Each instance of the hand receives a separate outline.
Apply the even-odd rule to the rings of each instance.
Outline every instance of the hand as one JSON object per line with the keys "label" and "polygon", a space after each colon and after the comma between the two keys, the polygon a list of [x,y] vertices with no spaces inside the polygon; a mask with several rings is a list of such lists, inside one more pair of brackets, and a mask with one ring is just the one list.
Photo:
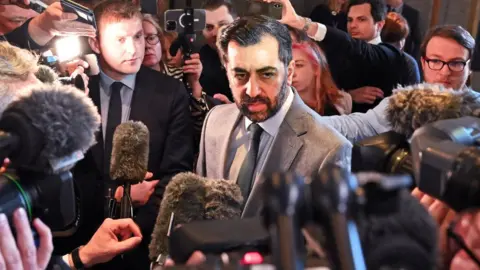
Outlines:
{"label": "hand", "polygon": [[88,244],[80,248],[79,253],[80,258],[86,268],[88,268],[96,264],[108,262],[116,256],[134,248],[142,241],[142,235],[139,227],[134,222],[132,219],[121,219],[115,220],[107,218],[89,241]]}
{"label": "hand", "polygon": [[96,31],[94,27],[90,25],[76,21],[78,15],[71,13],[67,13],[63,11],[60,2],[55,2],[48,7],[45,11],[30,21],[28,32],[32,39],[38,44],[42,46],[49,42],[54,36],[65,36],[67,35],[96,37]]}
{"label": "hand", "polygon": [[16,5],[23,8],[28,9],[29,9],[30,0],[0,0],[0,5]]}
{"label": "hand", "polygon": [[53,250],[52,235],[50,230],[43,222],[38,219],[33,220],[33,225],[38,234],[40,242],[38,249],[36,248],[28,218],[24,209],[20,208],[14,212],[13,222],[16,232],[16,242],[11,231],[7,218],[4,214],[0,214],[0,269],[45,269],[47,266]]}
{"label": "hand", "polygon": [[365,86],[348,92],[351,96],[353,101],[357,103],[362,103],[373,104],[377,98],[383,98],[384,94],[382,90],[378,88],[369,86]]}
{"label": "hand", "polygon": [[[156,185],[158,184],[159,180],[153,180],[149,181],[143,181],[140,183],[131,186],[131,192],[130,196],[134,205],[145,205],[155,190]],[[123,196],[124,191],[123,187],[118,187],[115,193],[115,199],[119,202]],[[146,180],[150,179],[154,175],[150,172],[147,172],[145,179]]]}
{"label": "hand", "polygon": [[[195,251],[190,257],[187,262],[186,265],[192,266],[199,265],[206,261],[206,257],[205,256],[202,252],[198,251]],[[165,263],[165,266],[174,266],[175,264],[172,259],[167,259]]]}
{"label": "hand", "polygon": [[226,95],[220,94],[216,94],[212,97],[215,99],[219,100],[225,104],[230,104],[233,102],[229,100],[228,97],[224,96]]}
{"label": "hand", "polygon": [[412,192],[413,196],[420,200],[420,203],[427,209],[430,214],[438,224],[439,240],[439,246],[442,258],[445,262],[449,262],[451,259],[453,254],[448,250],[448,243],[447,230],[450,224],[454,219],[457,213],[451,209],[441,201],[427,195],[422,192],[416,187]]}
{"label": "hand", "polygon": [[10,164],[10,160],[7,158],[5,158],[3,163],[0,169],[0,174],[1,174],[5,173],[7,169],[9,164]]}
{"label": "hand", "polygon": [[[465,242],[466,246],[478,257],[480,257],[480,212],[477,211],[470,213],[463,214],[458,221],[455,231]],[[461,251],[456,252],[450,265],[450,270],[470,270],[479,269],[473,260],[468,256],[464,250],[459,250]]]}
{"label": "hand", "polygon": [[265,2],[270,3],[274,2],[281,3],[283,6],[282,15],[282,19],[278,21],[284,24],[285,24],[298,29],[302,29],[304,27],[305,23],[305,19],[298,15],[292,5],[290,1],[291,0],[262,0]]}
{"label": "hand", "polygon": [[185,61],[185,62],[183,66],[183,72],[187,74],[190,74],[189,78],[192,82],[190,83],[199,81],[203,68],[203,66],[200,60],[200,55],[197,53],[191,55],[191,59]]}
{"label": "hand", "polygon": [[79,75],[82,77],[85,87],[85,89],[80,89],[84,91],[87,96],[89,92],[88,84],[89,82],[89,78],[90,77],[85,74],[85,69],[89,67],[88,63],[87,62],[80,59],[79,59],[66,63],[66,68],[72,79]]}

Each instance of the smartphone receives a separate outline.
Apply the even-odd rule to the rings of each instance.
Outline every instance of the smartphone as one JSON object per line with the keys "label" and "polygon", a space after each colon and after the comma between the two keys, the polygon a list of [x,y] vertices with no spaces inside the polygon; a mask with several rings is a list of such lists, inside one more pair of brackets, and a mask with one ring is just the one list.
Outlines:
{"label": "smartphone", "polygon": [[[168,32],[176,32],[180,34],[185,32],[185,25],[184,18],[186,14],[184,9],[173,9],[171,10],[166,10],[164,18],[165,20],[165,30]],[[194,31],[201,31],[205,28],[206,24],[206,13],[204,9],[194,9]]]}
{"label": "smartphone", "polygon": [[63,11],[76,14],[78,17],[76,21],[77,21],[91,25],[96,29],[97,29],[97,27],[95,17],[93,11],[73,1],[69,0],[60,0],[62,7]]}
{"label": "smartphone", "polygon": [[282,18],[282,14],[283,6],[281,3],[272,2],[270,3],[264,2],[260,0],[247,0],[247,10],[246,15],[249,16],[257,15],[262,15],[266,16],[279,20]]}

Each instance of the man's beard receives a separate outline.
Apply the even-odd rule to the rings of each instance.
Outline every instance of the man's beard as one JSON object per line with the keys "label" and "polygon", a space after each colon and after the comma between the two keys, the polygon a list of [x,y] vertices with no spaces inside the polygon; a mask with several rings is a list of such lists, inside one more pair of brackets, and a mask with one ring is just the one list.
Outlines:
{"label": "man's beard", "polygon": [[[273,101],[268,98],[268,97],[260,95],[253,98],[249,96],[244,92],[240,100],[234,100],[237,106],[243,115],[255,123],[263,122],[276,114],[280,109],[285,102],[288,93],[287,78],[285,78],[281,85],[281,88],[277,96],[275,96]],[[263,104],[268,108],[264,111],[258,112],[252,112],[248,109],[248,105],[259,103]]]}

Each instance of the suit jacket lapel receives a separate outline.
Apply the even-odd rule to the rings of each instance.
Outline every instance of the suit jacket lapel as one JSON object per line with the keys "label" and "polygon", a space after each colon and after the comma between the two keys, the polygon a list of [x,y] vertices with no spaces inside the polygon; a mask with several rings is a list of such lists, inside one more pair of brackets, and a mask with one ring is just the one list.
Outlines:
{"label": "suit jacket lapel", "polygon": [[149,94],[151,89],[154,87],[148,85],[148,78],[145,78],[145,72],[143,72],[146,67],[142,66],[137,75],[135,81],[135,87],[132,98],[131,103],[131,108],[130,112],[129,119],[132,120],[140,121],[140,119],[148,119],[148,110],[149,102],[151,101],[152,95]]}
{"label": "suit jacket lapel", "polygon": [[306,125],[307,121],[303,118],[308,117],[308,113],[300,107],[306,106],[294,90],[295,96],[293,102],[284,120],[280,126],[279,130],[262,168],[260,170],[256,178],[242,216],[245,217],[256,215],[258,210],[261,209],[261,201],[263,197],[260,189],[264,176],[276,172],[280,172],[281,173],[289,171],[294,160],[300,150],[303,146],[303,140],[299,137],[305,134],[308,129]]}
{"label": "suit jacket lapel", "polygon": [[[99,130],[96,134],[96,139],[97,143],[91,147],[91,151],[96,164],[97,164],[99,171],[104,172],[103,163],[104,149],[103,142],[103,138],[102,125]],[[99,80],[100,76],[96,75],[91,77],[89,81],[89,95],[97,109],[99,114],[101,115],[100,87]]]}
{"label": "suit jacket lapel", "polygon": [[[229,173],[226,169],[226,165],[227,159],[229,152],[229,147],[232,134],[235,128],[238,124],[241,119],[241,115],[239,110],[235,107],[232,113],[229,113],[221,117],[219,123],[214,126],[218,127],[222,127],[220,128],[228,134],[225,136],[221,136],[217,137],[222,139],[217,145],[220,145],[220,152],[219,163],[222,166],[216,166],[220,170],[217,175],[219,175],[226,179],[228,178]],[[228,105],[233,106],[234,105]]]}

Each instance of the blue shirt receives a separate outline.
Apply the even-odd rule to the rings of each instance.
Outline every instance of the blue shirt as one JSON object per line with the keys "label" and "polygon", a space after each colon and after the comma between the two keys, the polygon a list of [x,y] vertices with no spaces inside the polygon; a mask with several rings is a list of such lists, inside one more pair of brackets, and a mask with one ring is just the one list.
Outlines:
{"label": "blue shirt", "polygon": [[[112,88],[111,90],[111,86],[116,80],[112,79],[102,71],[100,73],[100,93],[101,115],[103,138],[105,141],[105,136],[108,116],[110,99]],[[120,82],[125,85],[121,88],[122,113],[121,123],[128,121],[130,115],[131,107],[131,103],[135,86],[136,74],[131,74],[124,77]]]}

